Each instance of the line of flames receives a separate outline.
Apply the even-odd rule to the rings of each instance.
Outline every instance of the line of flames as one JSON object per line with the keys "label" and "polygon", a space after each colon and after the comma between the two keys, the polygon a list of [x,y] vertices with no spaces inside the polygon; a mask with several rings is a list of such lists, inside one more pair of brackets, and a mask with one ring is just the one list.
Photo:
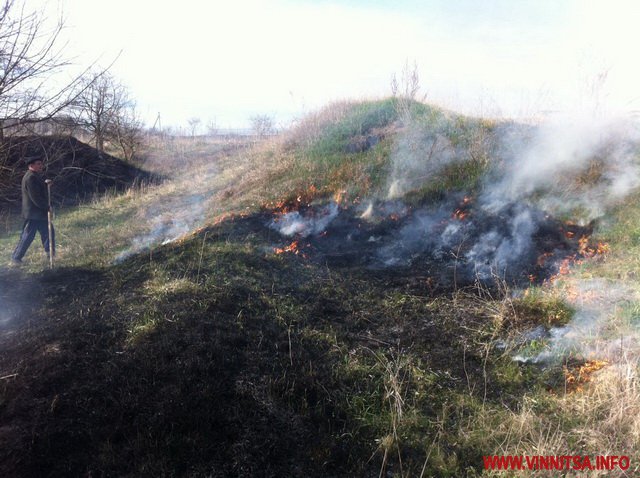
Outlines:
{"label": "line of flames", "polygon": [[[277,215],[281,215],[298,210],[304,206],[311,206],[311,203],[320,196],[320,191],[316,186],[312,184],[305,190],[297,195],[295,199],[286,199],[274,202],[267,202],[263,204],[263,208],[272,210]],[[362,200],[359,196],[357,196],[351,200],[347,200],[347,190],[338,190],[333,194],[332,198],[335,203],[339,205],[344,205],[350,201],[355,205],[360,204]]]}
{"label": "line of flames", "polygon": [[[589,242],[589,236],[583,234],[578,241],[578,250],[576,254],[564,258],[558,266],[558,273],[552,276],[545,281],[551,284],[555,283],[558,279],[569,274],[573,265],[581,265],[585,260],[605,256],[610,252],[610,247],[607,243],[599,242],[595,246],[591,246]],[[543,266],[547,259],[553,255],[553,253],[545,253],[538,257],[537,266]],[[572,232],[565,233],[566,237],[571,238],[576,234]],[[530,276],[530,280],[535,280],[535,276]]]}
{"label": "line of flames", "polygon": [[[287,214],[298,210],[305,205],[309,207],[313,197],[317,195],[318,191],[315,185],[311,185],[303,194],[298,195],[293,205],[290,201],[283,200],[272,204],[265,204],[265,206],[270,206],[275,217],[276,222],[281,218]],[[291,253],[306,258],[309,256],[301,251],[299,240],[295,240],[288,245],[281,248],[277,246],[273,248],[274,254],[278,255],[286,253]],[[332,199],[339,205],[345,201],[346,191],[342,190],[336,192]],[[361,200],[358,196],[354,201],[355,205]],[[326,236],[326,230],[320,236]],[[305,246],[309,247],[310,243]]]}

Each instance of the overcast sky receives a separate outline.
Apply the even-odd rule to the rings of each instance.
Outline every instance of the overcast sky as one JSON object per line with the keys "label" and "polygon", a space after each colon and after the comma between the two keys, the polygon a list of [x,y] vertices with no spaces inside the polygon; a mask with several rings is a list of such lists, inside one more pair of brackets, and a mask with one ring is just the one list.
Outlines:
{"label": "overcast sky", "polygon": [[163,126],[186,126],[189,118],[200,118],[203,125],[214,120],[219,127],[245,127],[253,114],[271,114],[281,126],[334,100],[376,98],[389,95],[392,74],[400,74],[406,62],[417,67],[426,100],[464,113],[509,117],[532,116],[541,111],[596,106],[619,110],[640,110],[640,27],[640,2],[620,0],[591,1],[585,0],[315,0],[48,0],[65,14],[70,52],[82,63],[100,57],[105,64],[122,51],[111,72],[129,87],[149,127],[160,112]]}

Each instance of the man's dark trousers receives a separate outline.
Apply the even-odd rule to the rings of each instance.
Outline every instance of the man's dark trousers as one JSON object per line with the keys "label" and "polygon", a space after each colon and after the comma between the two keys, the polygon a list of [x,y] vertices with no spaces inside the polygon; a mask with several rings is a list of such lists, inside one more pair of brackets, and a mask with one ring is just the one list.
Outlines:
{"label": "man's dark trousers", "polygon": [[[49,244],[48,221],[46,220],[29,219],[25,221],[19,242],[12,256],[13,261],[21,261],[34,239],[37,231],[39,232],[46,254],[49,255]],[[52,225],[52,232],[53,250],[55,256],[55,232]]]}

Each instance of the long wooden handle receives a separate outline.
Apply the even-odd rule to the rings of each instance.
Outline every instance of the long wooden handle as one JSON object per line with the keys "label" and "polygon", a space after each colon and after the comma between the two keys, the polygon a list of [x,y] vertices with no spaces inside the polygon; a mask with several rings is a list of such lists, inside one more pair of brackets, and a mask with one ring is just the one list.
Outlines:
{"label": "long wooden handle", "polygon": [[51,205],[51,184],[47,184],[48,194],[48,226],[49,248],[49,254],[50,268],[53,269],[54,265],[54,251],[53,228],[53,215]]}

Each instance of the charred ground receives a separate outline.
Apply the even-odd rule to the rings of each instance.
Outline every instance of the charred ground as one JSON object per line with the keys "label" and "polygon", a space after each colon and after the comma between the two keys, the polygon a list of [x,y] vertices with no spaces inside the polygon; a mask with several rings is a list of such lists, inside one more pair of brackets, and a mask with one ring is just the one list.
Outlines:
{"label": "charred ground", "polygon": [[[266,225],[280,233],[280,238],[292,240],[274,248],[277,253],[294,253],[331,267],[358,267],[391,275],[422,276],[437,290],[451,291],[458,287],[467,287],[480,282],[491,287],[496,280],[503,280],[513,287],[520,288],[543,283],[559,273],[561,262],[584,259],[595,246],[589,243],[594,224],[583,226],[557,219],[531,205],[511,203],[492,211],[474,205],[472,197],[458,194],[443,202],[407,205],[400,201],[382,201],[375,204],[341,206],[333,202],[323,205],[285,206],[283,210],[265,211],[254,219],[257,229]],[[527,231],[526,243],[516,248],[513,244],[520,233],[518,219],[525,216]],[[501,256],[501,248],[507,251]]]}

